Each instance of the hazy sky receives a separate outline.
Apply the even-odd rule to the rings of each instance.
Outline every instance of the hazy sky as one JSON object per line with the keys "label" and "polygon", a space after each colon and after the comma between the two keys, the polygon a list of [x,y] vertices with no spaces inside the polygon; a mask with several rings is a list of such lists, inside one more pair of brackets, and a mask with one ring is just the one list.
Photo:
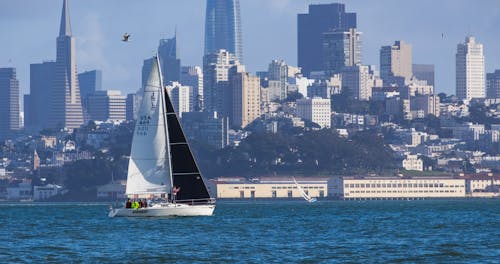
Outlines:
{"label": "hazy sky", "polygon": [[[103,89],[120,89],[126,93],[136,91],[140,86],[142,60],[153,55],[160,38],[173,36],[176,25],[182,65],[200,65],[202,60],[204,24],[205,0],[69,0],[70,14],[73,35],[77,38],[77,67],[79,72],[96,69],[103,70]],[[416,1],[386,0],[374,1],[353,0],[345,2],[347,12],[357,12],[359,31],[363,32],[362,63],[379,65],[379,50],[381,46],[391,44],[396,40],[403,40],[412,45],[414,63],[436,64],[436,91],[455,93],[455,55],[457,43],[462,42],[468,33],[474,35],[478,41],[484,45],[486,65],[486,72],[491,72],[496,68],[500,68],[500,0],[467,1],[461,0],[420,0]],[[17,67],[22,94],[29,93],[29,64],[55,59],[56,43],[60,21],[62,0],[0,0],[0,67]],[[297,64],[296,37],[297,13],[306,13],[309,3],[332,3],[336,1],[308,0],[240,0],[241,8],[245,63],[249,71],[265,70],[272,59],[283,59],[292,66]],[[130,32],[132,41],[128,43],[120,42],[123,32]]]}

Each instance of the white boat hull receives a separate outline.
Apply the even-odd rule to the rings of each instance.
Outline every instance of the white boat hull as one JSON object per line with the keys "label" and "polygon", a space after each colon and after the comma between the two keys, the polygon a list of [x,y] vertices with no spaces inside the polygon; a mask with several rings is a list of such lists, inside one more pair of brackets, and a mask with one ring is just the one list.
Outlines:
{"label": "white boat hull", "polygon": [[137,209],[125,208],[119,208],[111,209],[108,215],[110,217],[157,217],[180,216],[211,216],[215,208],[215,204],[192,205],[182,204],[171,204],[167,204],[155,205],[151,207],[141,208]]}

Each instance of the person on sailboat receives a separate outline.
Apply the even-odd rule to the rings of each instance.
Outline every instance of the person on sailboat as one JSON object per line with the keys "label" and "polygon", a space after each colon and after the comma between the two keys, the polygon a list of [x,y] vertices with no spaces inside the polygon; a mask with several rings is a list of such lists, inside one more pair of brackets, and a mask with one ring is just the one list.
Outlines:
{"label": "person on sailboat", "polygon": [[175,201],[176,199],[177,194],[180,190],[180,186],[175,186],[174,188],[173,186],[172,193],[172,200]]}
{"label": "person on sailboat", "polygon": [[131,208],[132,204],[130,200],[130,198],[128,198],[126,204],[126,208]]}

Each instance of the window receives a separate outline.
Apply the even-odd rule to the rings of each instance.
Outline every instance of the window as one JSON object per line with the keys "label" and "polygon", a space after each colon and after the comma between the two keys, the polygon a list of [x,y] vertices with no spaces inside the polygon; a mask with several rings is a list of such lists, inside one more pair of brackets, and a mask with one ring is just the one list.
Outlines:
{"label": "window", "polygon": [[324,192],[325,191],[321,190],[319,192],[319,197],[322,198],[324,197]]}
{"label": "window", "polygon": [[255,191],[251,191],[251,198],[255,198]]}
{"label": "window", "polygon": [[292,198],[293,196],[292,192],[290,189],[288,192],[288,198]]}
{"label": "window", "polygon": [[240,191],[240,198],[245,198],[244,193],[244,191]]}
{"label": "window", "polygon": [[276,191],[272,191],[272,198],[276,198],[277,196],[277,192]]}

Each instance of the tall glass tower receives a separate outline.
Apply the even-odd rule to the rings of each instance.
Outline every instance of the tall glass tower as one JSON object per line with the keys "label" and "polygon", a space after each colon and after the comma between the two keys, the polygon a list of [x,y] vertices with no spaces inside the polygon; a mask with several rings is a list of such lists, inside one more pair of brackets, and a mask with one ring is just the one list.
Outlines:
{"label": "tall glass tower", "polygon": [[243,64],[243,49],[239,0],[207,0],[205,24],[205,46],[204,53],[205,55],[209,54],[216,53],[221,49],[225,49],[230,53],[235,55],[239,62]]}

